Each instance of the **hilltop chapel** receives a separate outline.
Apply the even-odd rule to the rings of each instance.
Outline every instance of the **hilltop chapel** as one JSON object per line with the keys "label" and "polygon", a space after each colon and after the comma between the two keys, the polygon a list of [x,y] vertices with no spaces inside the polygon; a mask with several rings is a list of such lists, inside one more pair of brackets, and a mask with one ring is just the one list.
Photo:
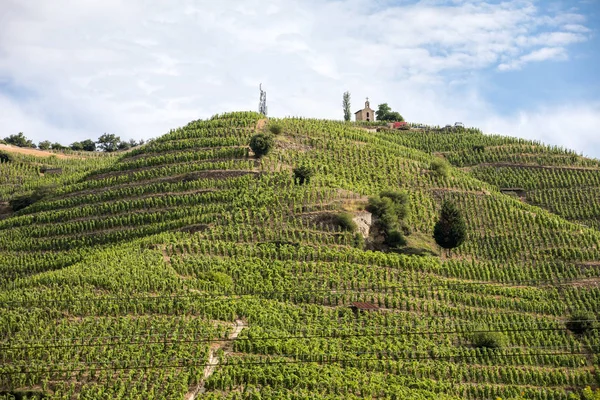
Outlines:
{"label": "hilltop chapel", "polygon": [[367,96],[365,104],[365,108],[356,112],[355,115],[355,121],[375,121],[375,115],[374,111],[370,108],[370,103],[368,98]]}

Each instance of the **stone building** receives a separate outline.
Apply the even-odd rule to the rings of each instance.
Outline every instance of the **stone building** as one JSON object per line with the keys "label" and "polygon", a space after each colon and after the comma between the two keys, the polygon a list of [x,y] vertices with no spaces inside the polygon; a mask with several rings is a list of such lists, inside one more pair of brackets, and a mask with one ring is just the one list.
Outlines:
{"label": "stone building", "polygon": [[355,121],[375,121],[375,111],[370,108],[370,104],[368,99],[367,97],[365,104],[365,108],[356,112],[355,113]]}

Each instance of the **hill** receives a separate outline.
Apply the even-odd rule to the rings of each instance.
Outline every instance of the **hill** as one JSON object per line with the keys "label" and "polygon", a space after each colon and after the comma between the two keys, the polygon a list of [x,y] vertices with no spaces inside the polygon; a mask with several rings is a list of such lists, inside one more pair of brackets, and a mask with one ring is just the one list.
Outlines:
{"label": "hill", "polygon": [[[485,135],[475,129],[440,133],[432,130],[371,132],[343,122],[293,118],[264,120],[260,114],[240,111],[191,122],[139,148],[116,157],[51,161],[63,165],[63,173],[44,198],[0,220],[0,398],[163,399],[282,399],[332,399],[375,398],[408,399],[572,399],[600,383],[599,333],[595,324],[600,308],[600,164],[566,150],[514,138]],[[340,214],[365,215],[369,197],[391,190],[407,193],[409,212],[403,222],[407,244],[393,250],[378,242],[376,223],[366,239],[341,221]],[[448,256],[437,248],[430,237],[443,199],[452,199],[467,218],[468,240]],[[49,182],[31,170],[31,158],[0,164],[6,182],[26,182],[30,191]],[[271,153],[257,160],[248,147],[251,137],[276,125],[282,127]],[[308,165],[315,173],[306,185],[293,180],[292,169]],[[432,170],[432,163],[442,158],[451,165],[445,175]],[[583,312],[579,325],[592,325],[581,334],[568,320]],[[3,192],[4,200],[26,193],[16,185]]]}

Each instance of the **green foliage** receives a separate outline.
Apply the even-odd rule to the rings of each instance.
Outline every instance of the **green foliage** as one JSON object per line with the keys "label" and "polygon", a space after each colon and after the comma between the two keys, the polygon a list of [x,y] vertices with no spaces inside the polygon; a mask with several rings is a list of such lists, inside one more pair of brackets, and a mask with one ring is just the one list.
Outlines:
{"label": "green foliage", "polygon": [[89,139],[79,142],[75,142],[70,145],[70,148],[75,151],[95,151],[96,149],[96,144],[93,140]]}
{"label": "green foliage", "polygon": [[395,230],[388,232],[385,236],[385,243],[392,248],[396,248],[404,246],[407,244],[406,238],[404,237],[402,233],[396,230]]}
{"label": "green foliage", "polygon": [[348,213],[344,212],[336,215],[334,221],[335,225],[342,229],[342,230],[350,232],[355,232],[358,228],[356,224],[353,220],[353,216]]}
{"label": "green foliage", "polygon": [[376,117],[378,121],[382,121],[401,122],[405,120],[400,113],[392,111],[390,107],[389,107],[387,103],[383,103],[378,106],[378,110],[376,112]]}
{"label": "green foliage", "polygon": [[0,163],[6,163],[11,162],[13,161],[13,157],[8,153],[1,151],[0,152]]}
{"label": "green foliage", "polygon": [[52,150],[64,150],[68,148],[57,142],[56,142],[52,144],[51,147]]}
{"label": "green foliage", "polygon": [[590,332],[597,326],[596,317],[593,313],[584,311],[577,311],[577,312],[572,313],[565,325],[572,332],[576,334],[585,334]]}
{"label": "green foliage", "polygon": [[274,135],[278,135],[282,133],[283,129],[282,125],[277,123],[272,123],[268,125],[268,129],[270,133]]}
{"label": "green foliage", "polygon": [[583,400],[600,400],[600,388],[598,388],[594,391],[590,386],[587,386],[582,392],[582,396]]}
{"label": "green foliage", "polygon": [[480,153],[485,151],[485,146],[483,145],[474,145],[472,148],[473,151],[476,152],[480,152]]}
{"label": "green foliage", "polygon": [[257,158],[260,158],[268,154],[274,146],[274,141],[273,136],[266,134],[257,134],[251,138],[249,145],[252,150]]}
{"label": "green foliage", "polygon": [[508,341],[504,333],[500,332],[485,332],[483,328],[481,331],[473,333],[471,337],[471,342],[474,346],[478,348],[499,349],[505,347]]}
{"label": "green foliage", "polygon": [[97,143],[99,149],[105,152],[113,152],[119,150],[119,145],[121,141],[120,137],[113,134],[109,134],[105,133],[99,137]]}
{"label": "green foliage", "polygon": [[295,182],[296,182],[301,185],[310,183],[310,180],[314,174],[314,173],[313,169],[309,166],[305,165],[302,165],[298,167],[293,169],[294,178]]}
{"label": "green foliage", "polygon": [[364,249],[365,245],[365,240],[363,236],[360,232],[356,232],[354,235],[354,237],[353,246],[357,248],[358,249]]}
{"label": "green foliage", "polygon": [[25,208],[37,202],[54,193],[55,189],[54,187],[40,187],[30,194],[18,196],[10,200],[9,202],[11,209],[15,212]]}
{"label": "green foliage", "polygon": [[351,108],[351,97],[350,92],[346,91],[343,95],[343,103],[344,121],[351,121],[351,115],[352,117]]}
{"label": "green foliage", "polygon": [[366,209],[379,219],[379,224],[385,233],[401,229],[401,225],[400,221],[407,218],[409,215],[409,197],[406,192],[384,191],[378,196],[369,198],[369,203]]}
{"label": "green foliage", "polygon": [[36,146],[33,142],[33,141],[29,139],[24,136],[23,132],[19,132],[18,134],[14,134],[4,138],[4,142],[7,144],[13,145],[19,147],[32,148],[36,148]]}
{"label": "green foliage", "polygon": [[49,150],[51,147],[51,142],[48,140],[43,140],[45,141],[40,141],[38,144],[38,148],[41,150]]}
{"label": "green foliage", "polygon": [[439,219],[434,226],[434,238],[439,246],[445,249],[452,249],[458,247],[466,240],[467,232],[465,221],[461,213],[453,202],[447,200],[443,202]]}
{"label": "green foliage", "polygon": [[[561,189],[545,203],[577,205],[593,221],[600,177],[595,161],[517,139],[490,137],[468,130],[461,135],[421,133],[368,133],[349,123],[295,118],[278,120],[290,138],[310,151],[280,151],[258,163],[247,159],[249,140],[255,132],[257,113],[233,113],[215,119],[195,121],[126,154],[89,153],[84,157],[38,157],[13,153],[14,162],[2,165],[0,192],[4,200],[56,181],[56,193],[10,216],[0,204],[0,313],[2,391],[38,390],[53,398],[180,399],[201,382],[209,351],[220,360],[218,370],[206,380],[204,397],[212,400],[257,397],[335,399],[389,398],[436,399],[568,399],[572,392],[597,387],[596,358],[589,347],[600,341],[596,329],[579,338],[566,333],[560,323],[570,309],[599,310],[598,288],[564,283],[597,279],[600,233],[499,193],[494,180],[516,182],[515,187]],[[379,194],[373,206],[391,228],[388,240],[409,225],[413,231],[405,247],[385,253],[363,249],[362,235],[332,227],[333,213],[340,209],[360,209],[365,195]],[[417,249],[434,247],[431,229],[437,219],[436,200],[442,194],[469,215],[469,240],[456,250],[458,258],[441,260]],[[473,348],[470,335],[482,320],[490,330],[506,330],[512,346]],[[438,179],[421,171],[435,152],[443,152],[452,164],[472,165],[449,179]],[[286,166],[310,165],[320,177],[309,185],[295,185]],[[384,310],[353,314],[348,305],[355,301],[372,303]],[[225,340],[237,319],[249,323],[239,333],[240,340]],[[39,175],[40,165],[64,169],[63,176]],[[509,171],[477,163],[520,163]],[[387,188],[410,191],[410,197],[384,192]],[[570,192],[580,192],[565,203],[555,201]],[[487,146],[484,153],[471,151],[479,143]],[[563,168],[573,162],[586,169]],[[525,168],[527,162],[547,168]],[[406,203],[406,213],[396,207]]]}
{"label": "green foliage", "polygon": [[431,162],[430,166],[430,170],[440,177],[447,177],[449,176],[450,166],[446,160],[440,158],[436,158]]}

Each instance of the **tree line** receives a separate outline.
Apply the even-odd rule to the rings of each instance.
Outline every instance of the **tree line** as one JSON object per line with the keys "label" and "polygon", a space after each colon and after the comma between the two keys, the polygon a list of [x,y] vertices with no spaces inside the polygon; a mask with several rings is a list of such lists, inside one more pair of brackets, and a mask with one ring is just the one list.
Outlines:
{"label": "tree line", "polygon": [[63,145],[57,141],[53,143],[48,140],[40,141],[37,145],[31,140],[26,137],[22,132],[5,137],[0,143],[3,143],[25,148],[37,148],[41,150],[64,150],[68,149],[76,151],[97,151],[112,152],[122,150],[126,150],[146,143],[143,139],[138,141],[131,139],[127,141],[121,139],[119,135],[104,133],[96,141],[89,139],[74,142],[67,146]]}

